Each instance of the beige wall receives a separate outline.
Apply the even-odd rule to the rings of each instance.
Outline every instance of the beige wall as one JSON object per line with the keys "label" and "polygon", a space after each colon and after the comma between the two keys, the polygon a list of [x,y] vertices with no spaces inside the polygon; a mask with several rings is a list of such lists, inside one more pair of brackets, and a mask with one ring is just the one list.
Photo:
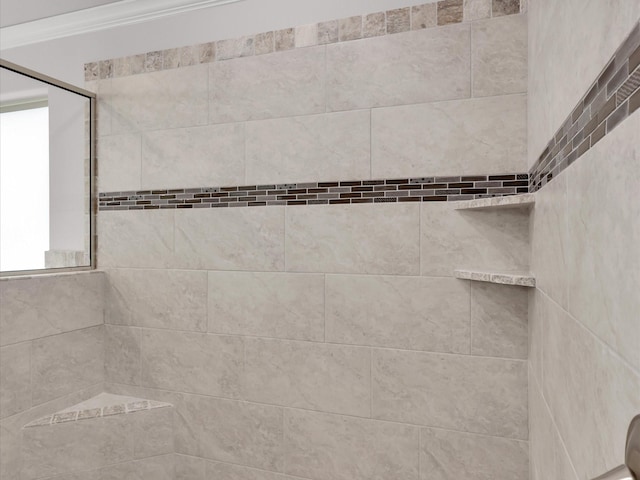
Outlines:
{"label": "beige wall", "polygon": [[20,278],[5,278],[0,281],[0,419],[0,478],[18,479],[22,468],[21,430],[24,425],[36,418],[79,402],[101,391],[104,383],[104,297],[105,275],[101,272],[91,272]]}
{"label": "beige wall", "polygon": [[[531,479],[590,479],[623,462],[626,429],[631,418],[640,412],[640,325],[637,317],[640,306],[640,251],[636,245],[640,234],[640,211],[634,199],[640,184],[640,153],[637,140],[640,129],[640,116],[637,111],[538,193],[531,223],[532,246],[532,268],[538,287],[530,296],[529,369]],[[640,17],[640,3],[623,1],[597,2],[566,1],[560,2],[537,0],[530,4],[529,46],[529,163],[533,162]]]}
{"label": "beige wall", "polygon": [[[179,479],[220,475],[226,478],[347,480],[383,479],[524,479],[527,475],[526,289],[479,284],[453,279],[453,269],[461,265],[512,268],[528,265],[527,217],[517,213],[463,214],[444,204],[383,204],[142,211],[99,212],[99,263],[108,273],[106,342],[108,387],[111,391],[169,401],[177,407],[175,440]],[[525,169],[526,93],[526,15],[517,15],[462,24],[94,82],[90,86],[100,91],[100,191],[455,174],[521,172]],[[495,67],[508,71],[503,83],[494,81]]]}

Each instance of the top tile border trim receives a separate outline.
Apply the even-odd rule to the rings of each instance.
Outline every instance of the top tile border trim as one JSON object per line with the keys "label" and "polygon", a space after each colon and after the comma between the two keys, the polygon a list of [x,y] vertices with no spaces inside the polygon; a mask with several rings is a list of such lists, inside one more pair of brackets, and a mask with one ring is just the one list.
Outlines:
{"label": "top tile border trim", "polygon": [[219,40],[201,44],[155,51],[124,57],[93,62],[84,65],[85,81],[89,81],[124,77],[139,74],[209,63],[243,57],[255,56],[301,48],[345,42],[430,28],[522,13],[526,11],[527,0],[484,0],[481,8],[472,9],[464,4],[464,0],[442,0],[437,2],[419,4],[413,6],[271,31],[232,39]]}

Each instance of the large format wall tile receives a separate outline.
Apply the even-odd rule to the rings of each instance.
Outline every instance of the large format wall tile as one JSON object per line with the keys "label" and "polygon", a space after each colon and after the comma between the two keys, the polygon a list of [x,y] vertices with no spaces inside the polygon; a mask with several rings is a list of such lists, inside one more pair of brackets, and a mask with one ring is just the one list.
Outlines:
{"label": "large format wall tile", "polygon": [[543,329],[543,393],[577,472],[579,478],[592,478],[618,465],[624,456],[626,433],[629,422],[640,410],[640,376],[615,353],[548,298],[549,306]]}
{"label": "large format wall tile", "polygon": [[244,159],[245,140],[244,135],[244,124],[229,124],[154,131],[142,133],[142,157],[141,188],[176,188],[231,185],[239,185],[244,183],[245,166]]}
{"label": "large format wall tile", "polygon": [[182,420],[176,426],[175,444],[177,453],[208,458],[214,460],[256,467],[273,471],[281,471],[283,466],[283,408],[193,395],[184,395],[179,405],[178,417]]}
{"label": "large format wall tile", "polygon": [[120,480],[124,478],[128,480],[175,480],[174,473],[175,468],[173,455],[161,455],[111,466],[106,467],[100,470],[100,480]]}
{"label": "large format wall tile", "polygon": [[569,251],[567,197],[567,179],[571,171],[565,171],[536,193],[535,206],[530,215],[531,271],[536,279],[536,287],[543,291],[566,309],[568,304],[568,283],[567,274]]}
{"label": "large format wall tile", "polygon": [[183,479],[179,477],[175,480],[198,480],[213,479],[236,480],[301,480],[297,477],[293,477],[286,475],[235,465],[217,462],[207,461],[205,468],[205,476],[201,478],[194,477],[193,479],[187,478]]}
{"label": "large format wall tile", "polygon": [[456,25],[444,28],[428,29],[369,39],[362,41],[341,43],[327,46],[327,106],[329,111],[407,104],[470,97],[470,25]]}
{"label": "large format wall tile", "polygon": [[309,342],[245,338],[245,361],[244,398],[250,401],[360,416],[370,416],[370,380],[371,354],[369,349],[359,347],[332,345]]}
{"label": "large format wall tile", "polygon": [[123,326],[109,325],[105,325],[105,336],[104,340],[105,346],[105,377],[107,382],[130,384],[136,385],[140,383],[141,354],[140,350],[142,332],[141,328]]}
{"label": "large format wall tile", "polygon": [[100,138],[97,142],[97,157],[99,169],[98,176],[98,192],[137,190],[141,190],[141,134],[124,134]]}
{"label": "large format wall tile", "polygon": [[286,211],[286,267],[288,271],[343,273],[392,274],[419,274],[419,205],[399,204],[397,205],[381,205],[333,206],[329,208],[288,207]]}
{"label": "large format wall tile", "polygon": [[104,331],[102,326],[89,328],[44,338],[33,341],[32,360],[32,374],[33,404],[37,405],[45,402],[104,381]]}
{"label": "large format wall tile", "polygon": [[325,51],[324,46],[306,49],[298,49],[271,55],[265,55],[212,63],[209,67],[209,123],[222,123],[320,113],[325,111]]}
{"label": "large format wall tile", "polygon": [[325,295],[324,276],[319,274],[299,274],[260,272],[208,272],[208,300],[209,332],[305,340],[324,341],[324,303]]}
{"label": "large format wall tile", "polygon": [[448,278],[378,276],[327,275],[327,306],[326,335],[328,342],[433,351],[470,353],[469,302],[469,282]]}
{"label": "large format wall tile", "polygon": [[520,172],[526,169],[526,95],[513,95],[384,108],[372,110],[372,178],[415,177],[435,175],[468,175],[494,173]]}
{"label": "large format wall tile", "polygon": [[174,210],[155,210],[141,211],[115,211],[103,212],[97,216],[99,237],[98,248],[98,264],[99,268],[112,267],[137,267],[160,268],[169,266],[172,262],[174,246]]}
{"label": "large format wall tile", "polygon": [[183,455],[174,454],[175,470],[175,476],[174,480],[206,480],[205,473],[205,460],[201,458]]}
{"label": "large format wall tile", "polygon": [[202,271],[143,269],[114,269],[108,271],[106,323],[147,327],[199,331],[203,332],[207,330],[207,273]]}
{"label": "large format wall tile", "polygon": [[0,280],[0,303],[2,310],[0,317],[0,345],[6,345],[102,324],[104,320],[104,290],[105,275],[101,272],[91,272],[62,275],[6,279]]}
{"label": "large format wall tile", "polygon": [[31,358],[30,353],[31,347],[31,343],[21,343],[0,348],[0,419],[31,408]]}
{"label": "large format wall tile", "polygon": [[455,479],[476,480],[524,480],[528,478],[528,443],[523,441],[429,428],[423,428],[420,433],[421,437],[421,480],[451,480]]}
{"label": "large format wall tile", "polygon": [[246,123],[246,182],[250,184],[315,181],[370,178],[370,113],[367,109],[359,111],[296,117]]}
{"label": "large format wall tile", "polygon": [[469,268],[488,269],[492,271],[528,270],[529,261],[528,214],[517,210],[505,211],[455,211],[455,205],[444,203],[421,204],[421,271],[422,275],[451,276],[456,268]]}
{"label": "large format wall tile", "polygon": [[112,79],[111,86],[113,93],[106,108],[110,108],[112,120],[112,134],[171,128],[187,127],[206,124],[208,119],[207,91],[208,65],[199,66],[154,72]]}
{"label": "large format wall tile", "polygon": [[[568,181],[569,259],[569,312],[608,344],[640,372],[640,245],[640,201],[632,195],[640,190],[640,145],[637,138],[640,127],[640,112],[636,112],[600,142],[567,171],[569,175]],[[605,161],[608,168],[601,168]]]}
{"label": "large format wall tile", "polygon": [[419,475],[419,428],[411,426],[350,417],[286,409],[285,414],[285,473],[320,480],[385,480],[390,479],[417,480]]}
{"label": "large format wall tile", "polygon": [[514,360],[376,349],[373,353],[372,390],[372,413],[374,418],[418,424],[520,439],[527,439],[527,378],[526,361]]}
{"label": "large format wall tile", "polygon": [[243,339],[239,337],[161,330],[150,330],[144,329],[142,335],[141,358],[141,382],[144,386],[182,392],[198,393],[223,397],[239,397],[243,364]]}
{"label": "large format wall tile", "polygon": [[175,219],[176,225],[175,239],[176,247],[176,265],[181,268],[209,269],[214,270],[249,270],[278,271],[284,269],[284,208],[278,207],[250,208],[200,209],[178,212]]}
{"label": "large format wall tile", "polygon": [[510,15],[501,17],[474,22],[471,28],[472,44],[472,94],[477,97],[527,92],[527,15]]}
{"label": "large format wall tile", "polygon": [[471,282],[471,336],[472,340],[471,353],[475,355],[527,359],[528,349],[527,339],[528,335],[527,317],[528,313],[528,288],[477,282]]}

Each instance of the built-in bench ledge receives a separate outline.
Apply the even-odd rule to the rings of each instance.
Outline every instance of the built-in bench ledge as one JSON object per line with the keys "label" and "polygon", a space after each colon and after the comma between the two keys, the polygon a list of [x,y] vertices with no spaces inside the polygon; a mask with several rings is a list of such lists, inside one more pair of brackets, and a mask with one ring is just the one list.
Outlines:
{"label": "built-in bench ledge", "polygon": [[531,193],[526,194],[514,195],[461,201],[457,202],[455,208],[457,210],[465,210],[476,209],[483,210],[490,209],[501,209],[514,208],[529,209],[535,202],[535,194]]}
{"label": "built-in bench ledge", "polygon": [[167,403],[133,397],[123,396],[106,393],[102,393],[98,395],[73,406],[30,422],[23,428],[37,427],[84,420],[143,411],[160,408],[172,407],[173,405]]}
{"label": "built-in bench ledge", "polygon": [[493,272],[465,269],[458,269],[454,271],[454,275],[456,278],[476,281],[518,286],[531,287],[535,287],[536,284],[535,277],[531,274],[527,272]]}

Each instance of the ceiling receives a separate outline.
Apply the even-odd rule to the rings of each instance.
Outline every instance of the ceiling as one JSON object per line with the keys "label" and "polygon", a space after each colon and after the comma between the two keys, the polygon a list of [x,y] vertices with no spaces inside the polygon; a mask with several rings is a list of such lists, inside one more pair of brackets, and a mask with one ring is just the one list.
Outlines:
{"label": "ceiling", "polygon": [[0,27],[4,27],[18,24],[85,9],[107,4],[114,3],[120,0],[0,0]]}

